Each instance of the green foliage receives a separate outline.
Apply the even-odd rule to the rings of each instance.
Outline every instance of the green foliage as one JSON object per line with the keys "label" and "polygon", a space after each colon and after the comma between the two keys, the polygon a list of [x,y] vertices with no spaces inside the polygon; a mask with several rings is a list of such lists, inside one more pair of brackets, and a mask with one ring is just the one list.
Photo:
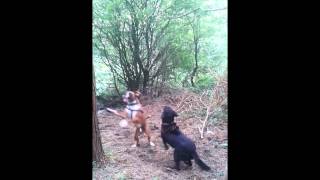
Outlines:
{"label": "green foliage", "polygon": [[100,63],[96,62],[94,64],[95,69],[96,87],[96,95],[98,96],[102,94],[106,94],[108,85],[107,84],[112,81],[111,80],[112,76],[108,70],[107,67]]}
{"label": "green foliage", "polygon": [[214,83],[214,81],[213,77],[212,77],[209,75],[201,73],[199,73],[196,83],[197,84],[199,89],[207,88],[208,87],[212,87]]}
{"label": "green foliage", "polygon": [[[97,43],[97,39],[99,35],[99,31],[96,26],[104,27],[104,31],[110,29],[114,33],[122,33],[123,37],[127,38],[126,41],[130,41],[132,30],[129,26],[131,22],[138,22],[138,33],[142,32],[146,27],[146,22],[151,22],[151,28],[154,28],[154,33],[159,33],[161,28],[167,25],[169,18],[171,20],[160,39],[156,47],[155,52],[166,46],[169,48],[165,51],[168,59],[163,58],[159,60],[158,68],[164,68],[160,65],[162,61],[168,61],[165,65],[172,68],[165,69],[166,79],[167,83],[173,87],[186,87],[191,88],[190,79],[191,72],[195,66],[195,59],[194,38],[198,36],[199,40],[198,69],[194,80],[195,84],[194,91],[214,87],[215,80],[212,74],[224,74],[227,70],[227,8],[227,0],[160,0],[149,0],[147,5],[143,3],[146,1],[108,0],[93,0],[93,19],[94,23],[93,32],[93,43]],[[113,83],[114,78],[109,65],[104,62],[108,58],[115,62],[119,62],[119,54],[112,43],[105,38],[106,51],[98,51],[94,45],[93,56],[95,68],[97,95],[102,95],[115,94],[114,89],[108,89],[108,84]],[[145,40],[140,40],[140,54],[143,59],[146,55],[146,51]],[[116,77],[116,81],[121,91],[126,89],[126,82]],[[128,61],[133,64],[134,62],[133,54],[127,50]],[[117,73],[123,74],[122,69],[118,66],[115,67]],[[126,2],[136,2],[134,7]],[[157,12],[162,12],[157,16],[153,15]],[[109,34],[109,36],[114,36],[117,34]],[[153,6],[158,2],[158,6]],[[148,62],[142,61],[146,64]]]}

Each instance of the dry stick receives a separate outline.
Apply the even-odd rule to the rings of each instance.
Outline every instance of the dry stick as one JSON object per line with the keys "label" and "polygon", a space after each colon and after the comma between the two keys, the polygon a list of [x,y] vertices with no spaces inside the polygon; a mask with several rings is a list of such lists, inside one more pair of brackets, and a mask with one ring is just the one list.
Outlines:
{"label": "dry stick", "polygon": [[200,97],[200,102],[204,105],[202,106],[207,106],[202,100],[203,95],[208,92],[206,90],[205,93],[204,91]]}
{"label": "dry stick", "polygon": [[185,110],[192,111],[193,103],[194,102],[196,102],[192,100],[193,99],[195,98],[194,97],[193,94],[192,96],[191,94],[188,98],[190,99],[191,96],[192,97],[193,97],[193,98],[192,98],[191,99],[190,101],[184,104],[184,105],[189,106],[185,108],[187,109]]}
{"label": "dry stick", "polygon": [[[182,100],[179,104],[179,105],[184,102],[190,97],[191,97],[191,95],[187,97],[188,98],[182,99]],[[178,107],[177,105],[178,109],[180,109],[179,106]]]}
{"label": "dry stick", "polygon": [[182,106],[180,107],[178,107],[177,111],[181,110],[185,105],[186,104],[182,104]]}
{"label": "dry stick", "polygon": [[192,109],[192,103],[189,104],[189,109]]}
{"label": "dry stick", "polygon": [[204,119],[201,130],[200,129],[198,126],[200,133],[200,138],[203,139],[204,137],[203,133],[204,135],[204,129],[207,121],[210,114],[210,106],[207,106],[206,115],[205,119]]}
{"label": "dry stick", "polygon": [[182,101],[181,99],[177,106],[178,110],[179,108],[179,107],[183,101],[184,97],[184,95],[181,97]]}
{"label": "dry stick", "polygon": [[[216,88],[214,89],[213,90],[212,100],[209,100],[209,104],[205,104],[202,100],[202,96],[204,95],[201,96],[200,101],[205,107],[206,105],[207,110],[206,111],[206,116],[203,122],[202,123],[202,128],[198,127],[200,134],[200,138],[203,139],[204,137],[204,128],[206,127],[206,123],[210,115],[214,113],[214,107],[217,107],[220,101],[220,97],[218,95],[218,89]],[[217,98],[217,102],[216,100],[214,104],[214,101],[216,97]],[[209,105],[212,103],[214,105]],[[211,112],[211,108],[213,109]],[[208,91],[207,92],[208,94]]]}
{"label": "dry stick", "polygon": [[183,109],[183,108],[185,105],[184,100],[181,100],[178,106],[177,105],[177,110],[176,111],[178,112]]}
{"label": "dry stick", "polygon": [[207,111],[206,116],[206,118],[202,121],[200,118],[200,122],[202,122],[202,129],[199,125],[198,128],[200,135],[201,140],[203,137],[203,129],[205,128],[203,128],[207,119],[208,115],[208,107],[202,100],[203,95],[207,92],[206,91],[204,92],[203,92],[199,99],[200,101],[203,105],[203,107],[204,105],[207,109],[206,113]]}

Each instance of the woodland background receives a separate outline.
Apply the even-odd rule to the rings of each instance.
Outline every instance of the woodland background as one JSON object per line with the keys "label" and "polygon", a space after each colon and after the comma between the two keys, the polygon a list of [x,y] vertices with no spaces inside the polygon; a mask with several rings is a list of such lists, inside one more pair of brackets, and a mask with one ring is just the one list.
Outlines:
{"label": "woodland background", "polygon": [[[94,95],[93,99],[96,104],[93,117],[94,153],[101,154],[94,157],[93,179],[215,179],[223,177],[226,173],[227,151],[227,83],[227,0],[93,0],[93,42],[94,82],[93,87]],[[183,132],[196,142],[199,153],[214,171],[210,173],[203,172],[194,165],[194,169],[177,173],[164,167],[173,159],[172,150],[164,151],[159,136],[160,116],[163,105],[171,105],[180,115],[177,122]],[[132,150],[129,145],[133,139],[131,129],[120,128],[118,124],[119,120],[103,109],[107,107],[119,108],[123,107],[121,96],[126,90],[140,90],[143,94],[142,103],[153,116],[149,122],[155,138],[156,148],[152,149],[148,147]],[[106,158],[103,168],[95,165],[102,156]],[[136,163],[146,168],[135,167]]]}

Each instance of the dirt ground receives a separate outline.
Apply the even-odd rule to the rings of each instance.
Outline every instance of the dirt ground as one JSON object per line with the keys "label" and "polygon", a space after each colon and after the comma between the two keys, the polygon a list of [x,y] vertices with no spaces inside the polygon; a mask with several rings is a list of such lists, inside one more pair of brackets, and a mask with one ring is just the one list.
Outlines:
{"label": "dirt ground", "polygon": [[212,170],[208,172],[201,170],[199,166],[193,162],[192,168],[188,168],[183,162],[180,162],[182,170],[178,171],[171,168],[174,164],[173,157],[173,149],[165,150],[160,135],[161,120],[160,116],[164,105],[168,105],[175,109],[175,105],[170,104],[161,99],[153,101],[145,106],[147,113],[153,116],[148,121],[149,129],[151,130],[152,140],[156,146],[152,147],[148,145],[147,138],[142,135],[140,137],[140,147],[132,148],[131,146],[134,142],[133,137],[135,128],[129,125],[127,128],[121,128],[119,125],[120,118],[103,110],[98,112],[99,126],[101,132],[103,148],[108,159],[107,167],[101,168],[93,167],[93,180],[121,179],[156,180],[181,180],[218,179],[223,175],[227,160],[227,123],[219,123],[209,126],[205,134],[204,139],[200,139],[200,135],[197,126],[200,123],[192,117],[186,118],[182,115],[176,118],[177,125],[180,127],[181,131],[195,142],[199,156]]}

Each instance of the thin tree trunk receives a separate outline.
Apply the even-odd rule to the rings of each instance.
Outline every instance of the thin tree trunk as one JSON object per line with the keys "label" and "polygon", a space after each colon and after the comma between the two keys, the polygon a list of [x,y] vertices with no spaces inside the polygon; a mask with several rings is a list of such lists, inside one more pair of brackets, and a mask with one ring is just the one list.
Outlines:
{"label": "thin tree trunk", "polygon": [[96,101],[95,82],[95,74],[93,69],[92,80],[92,120],[92,132],[93,152],[92,157],[94,162],[95,160],[99,165],[103,165],[105,161],[105,157],[104,152],[102,146],[101,137],[98,125],[98,120],[96,110]]}
{"label": "thin tree trunk", "polygon": [[195,86],[194,81],[194,76],[196,75],[198,67],[198,56],[200,49],[199,45],[200,33],[200,24],[199,16],[196,16],[194,21],[192,25],[191,23],[193,34],[194,50],[195,67],[194,68],[192,72],[190,80],[191,82],[192,87],[194,87]]}
{"label": "thin tree trunk", "polygon": [[117,93],[119,96],[120,98],[121,96],[121,94],[120,93],[116,82],[117,80],[114,73],[112,72],[114,83],[113,81],[115,89]]}
{"label": "thin tree trunk", "polygon": [[127,86],[127,89],[131,91],[135,91],[139,89],[139,82],[134,79],[129,78]]}
{"label": "thin tree trunk", "polygon": [[194,81],[194,77],[196,74],[198,67],[198,56],[199,48],[198,44],[199,40],[196,36],[195,34],[194,36],[194,43],[195,49],[194,47],[195,55],[194,53],[195,59],[195,66],[192,72],[190,80],[191,82],[192,87],[194,87],[195,86]]}
{"label": "thin tree trunk", "polygon": [[143,87],[142,92],[145,96],[147,94],[147,90],[146,92],[147,88],[149,79],[149,71],[145,70],[144,72],[143,70],[143,76],[144,74],[143,81]]}

